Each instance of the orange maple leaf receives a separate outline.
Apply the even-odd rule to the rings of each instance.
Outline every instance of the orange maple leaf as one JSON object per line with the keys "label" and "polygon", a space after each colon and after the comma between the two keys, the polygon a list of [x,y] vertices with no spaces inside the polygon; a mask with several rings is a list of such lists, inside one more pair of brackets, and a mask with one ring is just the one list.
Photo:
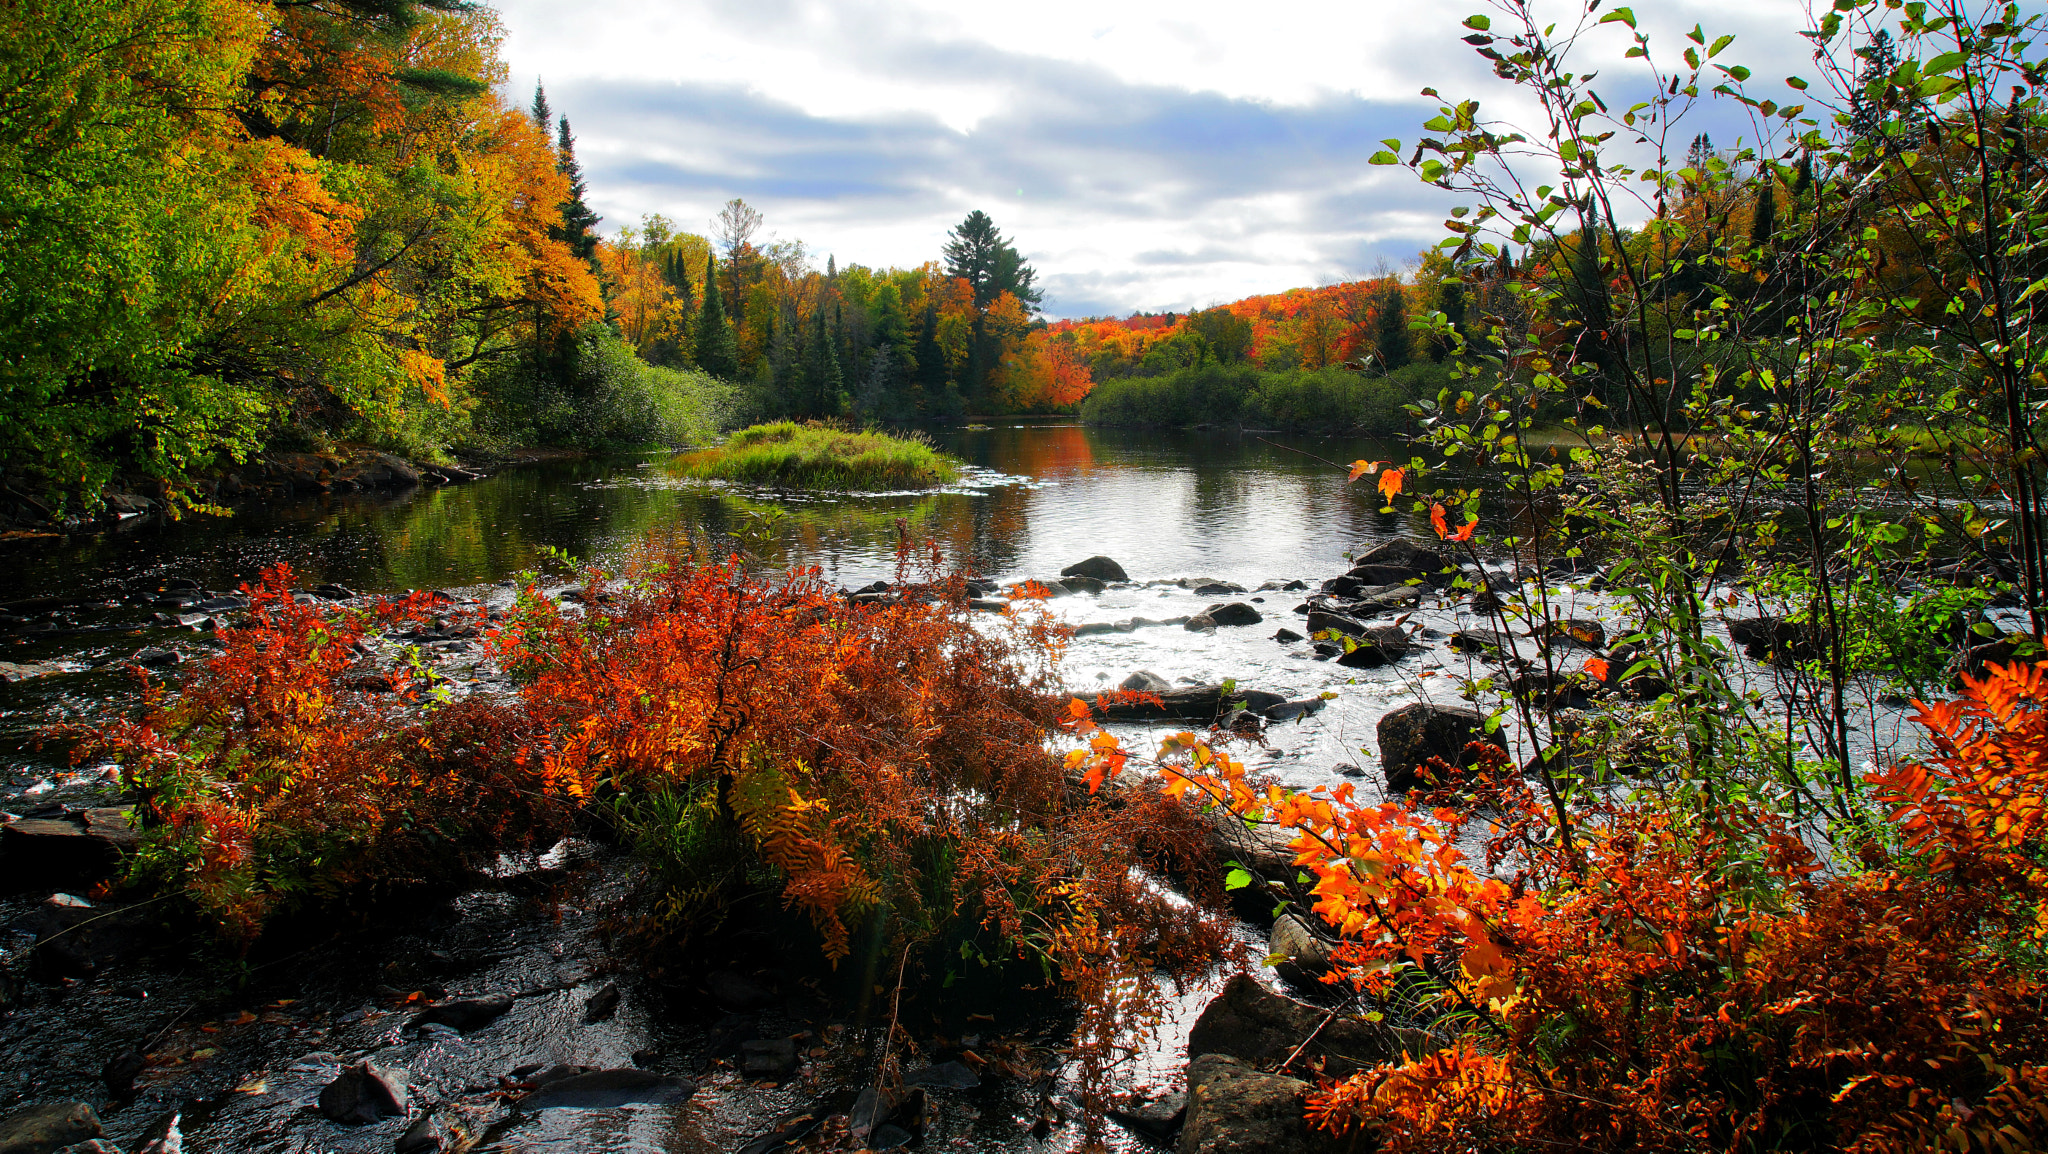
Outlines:
{"label": "orange maple leaf", "polygon": [[1597,681],[1605,682],[1609,676],[1609,663],[1601,658],[1594,657],[1586,660],[1583,665],[1583,670]]}
{"label": "orange maple leaf", "polygon": [[1447,538],[1449,534],[1444,506],[1440,503],[1432,505],[1430,519],[1435,531],[1440,538]]}
{"label": "orange maple leaf", "polygon": [[1380,493],[1389,501],[1401,492],[1405,474],[1404,469],[1394,468],[1387,468],[1381,475],[1377,487]]}
{"label": "orange maple leaf", "polygon": [[1448,539],[1457,542],[1464,542],[1469,540],[1478,524],[1478,520],[1475,516],[1460,528],[1449,535]]}
{"label": "orange maple leaf", "polygon": [[1354,483],[1365,474],[1381,467],[1385,462],[1361,460],[1354,461],[1351,467],[1347,483]]}

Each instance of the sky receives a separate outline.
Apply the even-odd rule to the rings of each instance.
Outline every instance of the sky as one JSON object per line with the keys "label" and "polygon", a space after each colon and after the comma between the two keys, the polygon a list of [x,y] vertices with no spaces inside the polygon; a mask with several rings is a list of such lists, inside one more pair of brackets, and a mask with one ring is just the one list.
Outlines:
{"label": "sky", "polygon": [[[570,117],[596,209],[608,234],[653,212],[700,234],[723,202],[738,196],[765,213],[767,232],[805,242],[818,261],[907,267],[938,257],[946,232],[974,208],[986,211],[1037,269],[1049,317],[1196,309],[1253,294],[1359,278],[1406,262],[1445,235],[1440,224],[1457,200],[1400,169],[1367,164],[1384,137],[1414,142],[1438,103],[1417,94],[1425,85],[1512,119],[1518,105],[1460,38],[1463,18],[1487,0],[1304,0],[1257,6],[1208,0],[1033,0],[1031,4],[923,0],[499,0],[511,98],[523,105],[541,80],[556,111]],[[1669,43],[1695,24],[1739,38],[1726,55],[1771,78],[1812,70],[1798,30],[1810,24],[1798,0],[1637,0],[1639,21]],[[1588,38],[1602,66],[1622,64],[1623,30],[1611,24]],[[1725,146],[1743,126],[1725,117],[1703,122]],[[1637,82],[1617,67],[1601,83],[1609,99]]]}

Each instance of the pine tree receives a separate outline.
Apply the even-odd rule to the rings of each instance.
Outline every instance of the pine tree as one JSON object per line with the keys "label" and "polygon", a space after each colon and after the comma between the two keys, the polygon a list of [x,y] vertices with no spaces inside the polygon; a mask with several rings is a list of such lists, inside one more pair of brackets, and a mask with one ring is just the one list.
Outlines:
{"label": "pine tree", "polygon": [[[1462,334],[1466,323],[1467,305],[1463,282],[1457,279],[1447,279],[1440,284],[1439,306],[1453,332]],[[1440,362],[1456,348],[1456,341],[1447,336],[1432,343],[1431,359]]]}
{"label": "pine tree", "polygon": [[697,363],[704,372],[722,380],[735,380],[739,373],[737,340],[726,317],[713,258],[707,258],[707,269],[704,282],[703,306],[698,318],[695,347]]}
{"label": "pine tree", "polygon": [[834,416],[840,412],[840,391],[844,382],[835,340],[829,335],[823,308],[813,311],[812,337],[806,367],[812,414],[819,416]]}
{"label": "pine tree", "polygon": [[530,111],[531,117],[544,134],[552,131],[554,127],[554,116],[550,105],[546,98],[543,86],[538,81]]}
{"label": "pine tree", "polygon": [[927,405],[935,404],[944,394],[948,381],[945,355],[937,339],[938,316],[936,306],[928,303],[924,309],[916,341],[914,356],[916,371],[915,377]]}
{"label": "pine tree", "polygon": [[[558,168],[570,180],[570,196],[561,205],[562,224],[560,237],[580,259],[589,260],[594,258],[598,241],[594,228],[602,220],[588,206],[585,199],[588,189],[574,151],[575,140],[568,119],[564,116],[559,119],[557,144]],[[540,110],[540,98],[537,91],[536,112]]]}
{"label": "pine tree", "polygon": [[1752,249],[1769,249],[1777,227],[1775,197],[1775,175],[1767,167],[1761,180],[1753,215],[1750,241]]}
{"label": "pine tree", "polygon": [[1378,306],[1375,313],[1375,349],[1382,371],[1390,372],[1408,364],[1411,359],[1411,342],[1406,313],[1405,293],[1398,279],[1388,277],[1379,294]]}

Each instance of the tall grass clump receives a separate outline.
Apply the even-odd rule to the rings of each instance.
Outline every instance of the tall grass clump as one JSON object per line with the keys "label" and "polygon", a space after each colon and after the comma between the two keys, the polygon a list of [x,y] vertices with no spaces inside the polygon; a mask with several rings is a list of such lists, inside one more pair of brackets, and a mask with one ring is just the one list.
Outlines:
{"label": "tall grass clump", "polygon": [[786,421],[752,426],[734,433],[723,446],[689,456],[681,462],[682,471],[694,477],[790,487],[876,491],[929,488],[954,482],[959,476],[959,464],[920,439],[900,438],[872,431],[852,432],[827,426]]}

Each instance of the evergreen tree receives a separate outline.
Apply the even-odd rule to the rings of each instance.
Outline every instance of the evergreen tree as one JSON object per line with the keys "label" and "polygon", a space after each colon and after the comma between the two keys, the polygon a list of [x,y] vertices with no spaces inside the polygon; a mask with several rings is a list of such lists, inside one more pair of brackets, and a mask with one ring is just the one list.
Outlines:
{"label": "evergreen tree", "polygon": [[1034,311],[1044,295],[1034,287],[1035,271],[1001,235],[990,217],[976,209],[958,226],[949,232],[949,239],[943,250],[948,276],[966,279],[973,289],[976,307],[984,308],[1008,291]]}
{"label": "evergreen tree", "polygon": [[835,340],[829,335],[823,308],[813,311],[812,338],[805,368],[808,381],[809,407],[812,414],[818,416],[833,416],[840,412],[840,393],[843,383],[843,375]]}
{"label": "evergreen tree", "polygon": [[[1445,279],[1439,286],[1439,308],[1454,332],[1462,334],[1465,326],[1467,311],[1466,297],[1462,281],[1457,279]],[[1440,362],[1454,350],[1456,342],[1448,337],[1432,341],[1431,360]]]}
{"label": "evergreen tree", "polygon": [[545,94],[543,85],[537,82],[530,113],[531,117],[544,134],[554,131],[554,115]]}
{"label": "evergreen tree", "polygon": [[[589,260],[594,258],[598,240],[593,228],[602,220],[588,206],[585,200],[588,189],[574,151],[575,140],[568,119],[564,116],[559,119],[557,144],[558,168],[570,180],[570,196],[561,205],[562,224],[559,236],[580,259]],[[536,93],[536,113],[542,108],[540,93]]]}
{"label": "evergreen tree", "polygon": [[1390,277],[1383,283],[1375,313],[1375,353],[1383,371],[1390,372],[1409,363],[1411,359],[1411,342],[1407,322],[1405,293],[1398,279]]}
{"label": "evergreen tree", "polygon": [[1884,108],[1869,94],[1873,86],[1882,91],[1884,82],[1898,66],[1897,55],[1888,30],[1879,28],[1868,45],[1854,51],[1864,61],[1857,74],[1851,96],[1847,127],[1853,140],[1867,142],[1879,153],[1889,152],[1890,146],[1884,140],[1887,117]]}
{"label": "evergreen tree", "polygon": [[1767,168],[1761,180],[1753,214],[1750,242],[1753,249],[1769,249],[1777,226],[1775,198],[1775,175]]}
{"label": "evergreen tree", "polygon": [[924,310],[916,341],[914,356],[916,380],[926,406],[934,406],[945,393],[948,382],[946,359],[937,338],[938,318],[936,306],[928,303]]}
{"label": "evergreen tree", "polygon": [[725,380],[736,380],[739,373],[737,340],[724,310],[713,257],[708,259],[704,285],[703,306],[698,318],[695,344],[698,367],[713,377]]}

